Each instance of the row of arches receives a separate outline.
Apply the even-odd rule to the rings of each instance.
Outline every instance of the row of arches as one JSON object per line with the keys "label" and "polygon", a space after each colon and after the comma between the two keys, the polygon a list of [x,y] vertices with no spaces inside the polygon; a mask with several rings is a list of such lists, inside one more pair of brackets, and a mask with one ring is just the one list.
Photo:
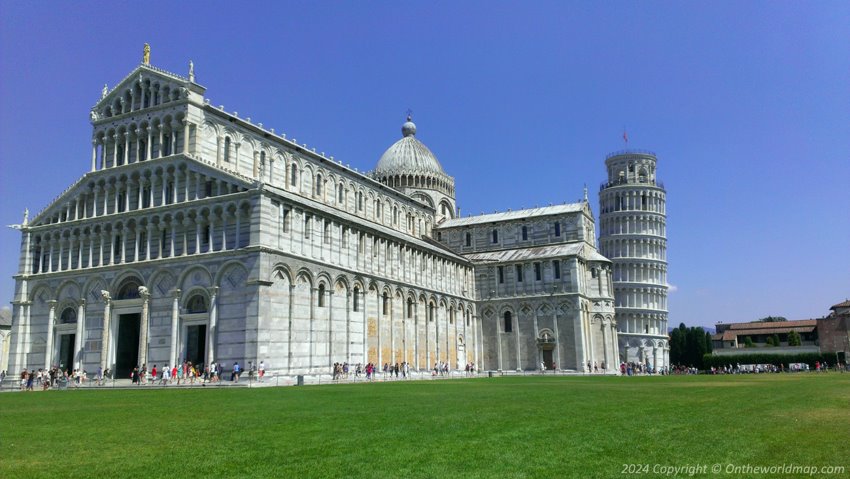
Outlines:
{"label": "row of arches", "polygon": [[645,211],[654,212],[662,215],[666,214],[666,193],[659,190],[649,189],[651,190],[633,190],[629,191],[609,190],[603,193],[600,208],[600,213],[607,213],[621,211]]}
{"label": "row of arches", "polygon": [[116,172],[112,174],[103,174],[92,178],[82,185],[76,185],[73,193],[59,205],[54,204],[50,215],[39,219],[34,225],[54,224],[71,221],[192,201],[247,191],[245,187],[230,180],[220,178],[216,175],[192,170],[186,162],[176,164],[137,168],[132,171]]}
{"label": "row of arches", "polygon": [[631,334],[643,334],[667,336],[667,314],[662,312],[648,313],[618,312],[618,324],[620,332]]}
{"label": "row of arches", "polygon": [[226,127],[208,120],[202,126],[203,138],[202,157],[216,159],[216,164],[225,169],[230,169],[299,195],[415,236],[429,235],[433,222],[433,215],[420,205],[400,198],[396,195],[382,192],[353,175],[347,175],[319,162],[312,161],[303,156],[281,149],[270,143],[258,140],[251,134],[241,132],[230,126]]}
{"label": "row of arches", "polygon": [[147,78],[141,75],[138,79],[119,91],[114,91],[109,94],[114,97],[109,103],[102,107],[102,116],[108,118],[177,101],[188,96],[188,90],[184,87],[171,83],[162,81],[156,78]]}
{"label": "row of arches", "polygon": [[368,273],[406,283],[464,296],[472,293],[472,270],[469,266],[414,243],[404,241],[397,237],[382,234],[349,222],[318,212],[305,210],[292,203],[273,201],[276,234],[271,238],[276,242],[271,245],[283,251],[320,262]]}
{"label": "row of arches", "polygon": [[57,272],[165,258],[238,249],[248,244],[250,233],[251,203],[246,200],[184,209],[179,211],[124,218],[105,222],[52,229],[48,231],[34,233],[31,237],[29,265],[33,274]]}
{"label": "row of arches", "polygon": [[667,285],[667,267],[666,263],[640,262],[623,262],[619,261],[613,264],[613,281],[620,282],[627,282],[648,283],[660,285]]}
{"label": "row of arches", "polygon": [[604,236],[623,234],[631,234],[652,235],[662,237],[666,237],[666,221],[665,217],[658,215],[639,215],[631,216],[606,216],[601,218],[600,223],[600,234]]}
{"label": "row of arches", "polygon": [[666,255],[667,247],[666,239],[662,238],[649,239],[643,238],[632,238],[624,239],[607,236],[602,236],[600,239],[600,251],[604,256],[613,260],[619,258],[625,258],[642,259],[660,261],[667,261]]}
{"label": "row of arches", "polygon": [[667,289],[665,286],[653,287],[636,287],[616,285],[614,289],[615,295],[616,307],[621,308],[632,308],[667,311]]}
{"label": "row of arches", "polygon": [[92,137],[92,171],[120,166],[177,154],[190,152],[191,135],[194,125],[188,122],[183,113],[166,113],[161,116],[137,122],[130,119],[124,122],[114,123],[96,129]]}
{"label": "row of arches", "polygon": [[385,185],[396,189],[415,188],[434,190],[453,198],[455,197],[454,179],[445,175],[436,175],[424,173],[426,174],[410,174],[385,176],[387,175],[376,176],[376,180]]}

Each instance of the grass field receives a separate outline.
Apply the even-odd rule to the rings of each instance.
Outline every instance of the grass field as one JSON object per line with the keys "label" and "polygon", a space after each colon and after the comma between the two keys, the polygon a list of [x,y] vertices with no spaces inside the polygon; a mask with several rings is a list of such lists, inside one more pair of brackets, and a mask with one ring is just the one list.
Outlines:
{"label": "grass field", "polygon": [[[810,374],[666,377],[520,377],[251,389],[67,391],[0,394],[0,477],[296,477],[587,477],[658,476],[668,467],[705,464],[709,471],[697,477],[797,477],[793,474],[710,473],[713,464],[765,466],[788,464],[811,466],[843,466],[850,472],[850,374]],[[623,474],[631,463],[634,474]],[[841,474],[815,477],[848,477]]]}

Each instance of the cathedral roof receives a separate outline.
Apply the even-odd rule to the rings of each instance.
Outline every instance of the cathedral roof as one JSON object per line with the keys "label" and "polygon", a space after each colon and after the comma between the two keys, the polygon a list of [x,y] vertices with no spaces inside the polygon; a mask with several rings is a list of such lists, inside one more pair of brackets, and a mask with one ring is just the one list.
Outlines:
{"label": "cathedral roof", "polygon": [[582,242],[553,244],[534,247],[518,248],[505,250],[491,251],[468,254],[464,255],[468,260],[477,263],[486,263],[517,262],[568,256],[579,256],[590,261],[599,261],[610,262],[610,260],[598,253],[594,248],[590,248]]}
{"label": "cathedral roof", "polygon": [[582,211],[585,203],[583,202],[566,204],[504,212],[459,218],[449,219],[439,225],[440,228],[448,228],[478,224],[524,219],[529,219],[537,217]]}
{"label": "cathedral roof", "polygon": [[378,162],[373,172],[373,176],[391,176],[397,174],[434,174],[445,175],[443,168],[432,152],[421,142],[415,138],[416,127],[409,116],[402,127],[403,138],[396,142],[385,151]]}

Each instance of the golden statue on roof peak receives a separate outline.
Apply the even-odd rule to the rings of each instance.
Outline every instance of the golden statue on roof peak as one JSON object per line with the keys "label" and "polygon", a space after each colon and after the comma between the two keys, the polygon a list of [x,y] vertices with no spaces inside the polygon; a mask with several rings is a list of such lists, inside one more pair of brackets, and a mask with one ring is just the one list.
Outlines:
{"label": "golden statue on roof peak", "polygon": [[150,45],[147,43],[144,44],[143,53],[143,64],[148,65],[150,64]]}

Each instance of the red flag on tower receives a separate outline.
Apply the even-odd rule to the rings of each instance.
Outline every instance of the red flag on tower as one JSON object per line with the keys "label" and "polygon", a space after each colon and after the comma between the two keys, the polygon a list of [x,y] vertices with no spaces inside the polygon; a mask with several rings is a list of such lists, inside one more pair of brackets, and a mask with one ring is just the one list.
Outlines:
{"label": "red flag on tower", "polygon": [[628,143],[628,136],[626,131],[624,129],[623,138],[626,144]]}

